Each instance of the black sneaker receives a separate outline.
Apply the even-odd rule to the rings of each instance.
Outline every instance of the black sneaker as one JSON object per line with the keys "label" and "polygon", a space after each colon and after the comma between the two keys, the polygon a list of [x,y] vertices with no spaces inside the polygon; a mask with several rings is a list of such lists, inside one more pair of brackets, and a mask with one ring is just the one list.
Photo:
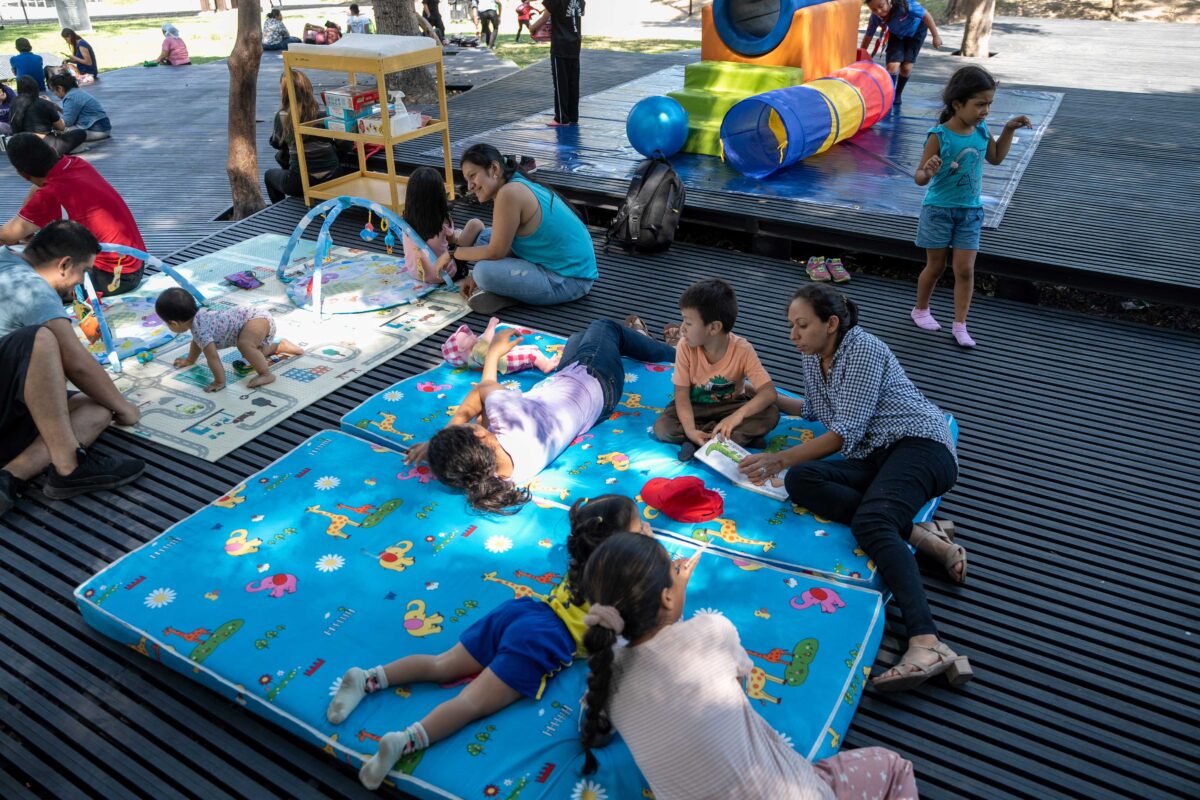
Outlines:
{"label": "black sneaker", "polygon": [[146,464],[142,459],[114,456],[96,451],[88,451],[81,448],[77,449],[78,466],[69,476],[61,476],[53,466],[48,468],[43,492],[47,498],[57,500],[66,499],[85,493],[115,488],[129,483],[142,475]]}
{"label": "black sneaker", "polygon": [[24,488],[26,482],[19,479],[4,470],[0,470],[0,516],[6,513],[15,506],[19,495]]}
{"label": "black sneaker", "polygon": [[689,440],[682,444],[678,453],[678,460],[682,462],[687,462],[693,459],[697,448],[696,444]]}

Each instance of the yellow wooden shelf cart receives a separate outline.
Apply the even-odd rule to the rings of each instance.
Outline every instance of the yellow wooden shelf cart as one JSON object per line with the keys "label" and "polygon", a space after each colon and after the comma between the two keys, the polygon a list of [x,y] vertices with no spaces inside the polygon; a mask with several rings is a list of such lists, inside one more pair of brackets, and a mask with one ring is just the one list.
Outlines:
{"label": "yellow wooden shelf cart", "polygon": [[[283,55],[292,126],[296,134],[299,166],[306,204],[345,195],[372,200],[403,214],[407,178],[397,175],[393,146],[404,141],[438,133],[442,136],[445,183],[448,198],[454,199],[453,172],[442,51],[432,39],[426,37],[350,34],[331,45],[293,44]],[[326,128],[324,119],[300,121],[291,69],[346,72],[350,86],[357,85],[358,75],[371,75],[380,89],[381,110],[387,108],[386,75],[405,70],[435,66],[440,117],[417,129],[393,134],[391,117],[386,113],[382,114],[380,134],[347,132]],[[314,185],[309,182],[303,142],[305,136],[353,141],[356,146],[358,170]],[[365,149],[368,145],[382,146],[387,172],[368,171]]]}

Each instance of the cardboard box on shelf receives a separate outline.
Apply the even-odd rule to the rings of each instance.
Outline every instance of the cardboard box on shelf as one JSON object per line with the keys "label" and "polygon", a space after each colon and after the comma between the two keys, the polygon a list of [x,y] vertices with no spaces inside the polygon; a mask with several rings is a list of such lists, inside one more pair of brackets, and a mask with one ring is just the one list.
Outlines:
{"label": "cardboard box on shelf", "polygon": [[327,90],[323,93],[323,98],[331,115],[345,111],[354,112],[361,112],[379,101],[379,91],[374,85],[348,85],[339,88]]}
{"label": "cardboard box on shelf", "polygon": [[[419,128],[423,124],[422,115],[416,112],[407,112],[402,110],[390,115],[390,135],[396,135],[413,131]],[[376,113],[358,119],[358,131],[363,134],[382,135],[383,122],[381,113]]]}

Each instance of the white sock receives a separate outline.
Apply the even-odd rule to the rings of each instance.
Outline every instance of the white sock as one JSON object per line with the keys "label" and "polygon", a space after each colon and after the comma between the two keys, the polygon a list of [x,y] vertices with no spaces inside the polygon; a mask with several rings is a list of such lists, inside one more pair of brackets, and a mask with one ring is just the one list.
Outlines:
{"label": "white sock", "polygon": [[344,674],[340,687],[327,708],[327,720],[333,724],[341,724],[354,710],[366,694],[388,687],[388,683],[382,665],[366,670],[353,666]]}
{"label": "white sock", "polygon": [[403,756],[414,751],[428,748],[428,737],[421,723],[417,722],[402,731],[386,733],[380,740],[377,754],[363,765],[359,774],[360,782],[368,789],[376,791],[397,761]]}

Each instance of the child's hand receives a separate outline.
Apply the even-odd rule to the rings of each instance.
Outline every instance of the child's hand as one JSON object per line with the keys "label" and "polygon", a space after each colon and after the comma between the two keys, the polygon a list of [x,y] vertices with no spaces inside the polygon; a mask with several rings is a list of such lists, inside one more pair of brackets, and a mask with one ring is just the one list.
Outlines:
{"label": "child's hand", "polygon": [[194,362],[186,358],[176,358],[172,363],[174,368],[183,368],[189,366],[191,366]]}
{"label": "child's hand", "polygon": [[465,299],[469,299],[472,294],[478,289],[476,282],[472,276],[468,276],[462,280],[459,285],[460,294]]}
{"label": "child's hand", "polygon": [[447,271],[451,257],[448,249],[438,257],[433,266],[433,274],[436,275]]}
{"label": "child's hand", "polygon": [[940,169],[943,163],[940,155],[935,154],[929,158],[921,168],[927,174],[931,176],[937,173]]}
{"label": "child's hand", "polygon": [[1029,117],[1024,115],[1018,115],[1008,120],[1005,124],[1004,129],[1007,131],[1014,131],[1019,128],[1032,128],[1033,126]]}
{"label": "child's hand", "polygon": [[698,447],[703,447],[713,436],[713,434],[694,428],[689,431],[685,431],[685,436]]}
{"label": "child's hand", "polygon": [[209,393],[219,391],[225,388],[226,383],[222,380],[223,381],[215,381],[204,388],[204,392]]}
{"label": "child's hand", "polygon": [[729,439],[733,436],[734,431],[743,421],[741,417],[736,412],[719,421],[712,431],[712,437],[723,439]]}
{"label": "child's hand", "polygon": [[406,465],[419,464],[426,461],[429,446],[427,442],[419,442],[410,446],[404,457],[404,461]]}
{"label": "child's hand", "polygon": [[935,49],[939,49],[942,47],[943,41],[939,34],[934,33],[932,37],[932,44]]}
{"label": "child's hand", "polygon": [[495,334],[489,348],[489,352],[498,352],[501,356],[505,356],[521,343],[522,338],[519,332],[512,328],[506,328]]}

